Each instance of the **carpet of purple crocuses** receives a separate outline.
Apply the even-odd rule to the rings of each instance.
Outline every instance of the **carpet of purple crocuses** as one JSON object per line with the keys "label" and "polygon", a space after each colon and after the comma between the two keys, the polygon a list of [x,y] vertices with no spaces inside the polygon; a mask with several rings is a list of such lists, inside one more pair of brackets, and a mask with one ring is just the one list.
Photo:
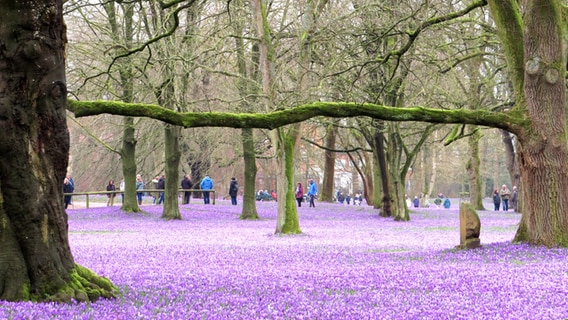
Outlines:
{"label": "carpet of purple crocuses", "polygon": [[298,211],[302,235],[275,235],[277,208],[276,202],[257,202],[260,221],[240,221],[241,205],[231,206],[228,201],[218,200],[216,205],[205,205],[193,198],[191,204],[179,206],[184,220],[166,221],[160,219],[162,206],[143,205],[144,214],[128,214],[121,212],[119,206],[68,210],[70,245],[76,262],[112,280],[120,289],[116,299],[85,303],[62,304],[0,301],[0,319],[392,319],[568,319],[568,249],[551,249],[511,243],[521,215],[511,212],[480,211],[482,248],[464,251],[453,248],[460,243],[458,201],[454,199],[451,209],[421,208],[412,211],[410,222],[397,222],[390,218],[381,218],[373,207],[320,203],[313,209],[303,205]]}

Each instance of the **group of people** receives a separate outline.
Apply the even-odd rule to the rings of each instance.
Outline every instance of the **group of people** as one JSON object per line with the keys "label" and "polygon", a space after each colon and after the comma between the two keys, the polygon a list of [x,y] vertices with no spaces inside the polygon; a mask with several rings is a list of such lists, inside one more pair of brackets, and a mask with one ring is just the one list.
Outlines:
{"label": "group of people", "polygon": [[[439,193],[435,199],[434,200],[434,205],[438,208],[442,207],[442,206],[448,210],[451,206],[451,200],[447,197],[444,196],[443,193]],[[411,204],[415,208],[419,208],[420,206],[420,200],[419,196],[415,196],[411,203],[409,196],[407,194],[406,197],[407,205],[410,209]],[[427,199],[423,205],[425,208],[429,208],[430,204]]]}
{"label": "group of people", "polygon": [[508,189],[507,185],[503,184],[500,190],[496,189],[494,190],[493,195],[494,210],[499,211],[502,202],[502,211],[509,211],[509,201],[511,201],[511,206],[513,211],[517,212],[518,194],[517,186],[513,186],[512,191]]}
{"label": "group of people", "polygon": [[258,190],[255,197],[257,201],[277,201],[277,193],[273,190],[272,189],[269,193],[268,190],[264,190],[260,189],[262,190]]}
{"label": "group of people", "polygon": [[301,204],[304,200],[304,195],[306,195],[307,199],[309,202],[309,207],[315,207],[315,201],[317,197],[318,191],[317,186],[314,180],[310,179],[308,182],[308,190],[306,194],[304,194],[304,190],[302,185],[299,181],[297,184],[295,192],[295,197],[297,201],[298,205],[298,207],[301,207]]}
{"label": "group of people", "polygon": [[[157,192],[151,192],[150,194],[153,199],[151,203],[161,205],[164,201],[166,176],[165,174],[161,176],[157,176],[151,181],[152,183],[153,189],[160,190]],[[181,181],[181,188],[184,189],[182,201],[182,204],[189,204],[191,195],[191,191],[185,191],[193,188],[193,184],[190,179],[190,175],[186,174]],[[139,173],[136,177],[136,188],[138,204],[141,205],[146,185]],[[214,183],[210,176],[206,175],[202,180],[200,184],[200,190],[212,190],[214,187]],[[238,184],[234,178],[232,178],[229,192],[231,195],[232,203],[236,205],[236,195],[238,191]],[[110,179],[105,191],[117,191],[114,181]],[[210,204],[210,191],[203,191],[203,199],[205,204]],[[106,197],[108,197],[107,206],[111,205],[116,194],[114,192],[109,192]],[[64,187],[64,193],[73,192],[67,185],[67,178]],[[124,191],[124,179],[120,185],[119,190]],[[124,202],[124,195],[122,192],[122,198]]]}
{"label": "group of people", "polygon": [[449,209],[451,205],[451,202],[449,198],[445,197],[444,197],[443,193],[439,193],[435,200],[434,201],[435,206],[436,204],[436,208],[440,208],[443,205],[444,208]]}
{"label": "group of people", "polygon": [[363,198],[362,193],[356,193],[352,198],[349,194],[346,196],[340,191],[339,190],[336,194],[336,199],[338,203],[350,205],[352,201],[353,205],[361,205]]}

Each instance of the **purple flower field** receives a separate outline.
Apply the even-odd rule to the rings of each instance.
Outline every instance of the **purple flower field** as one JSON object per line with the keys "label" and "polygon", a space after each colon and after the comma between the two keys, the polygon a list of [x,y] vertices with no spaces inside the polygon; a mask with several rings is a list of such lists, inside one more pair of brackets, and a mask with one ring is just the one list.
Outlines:
{"label": "purple flower field", "polygon": [[378,217],[377,211],[369,207],[318,203],[316,208],[299,207],[301,235],[276,235],[276,202],[258,202],[259,221],[239,221],[241,206],[231,206],[228,201],[218,200],[216,205],[205,205],[193,198],[192,204],[180,206],[182,221],[164,221],[159,218],[162,206],[142,206],[146,214],[124,214],[118,207],[69,210],[70,243],[76,262],[112,280],[120,289],[117,299],[77,304],[0,303],[0,319],[564,319],[568,318],[568,249],[550,249],[510,243],[521,215],[510,212],[480,211],[482,248],[468,251],[453,250],[459,243],[459,223],[457,203],[450,209],[418,209],[411,213],[411,222],[400,222]]}

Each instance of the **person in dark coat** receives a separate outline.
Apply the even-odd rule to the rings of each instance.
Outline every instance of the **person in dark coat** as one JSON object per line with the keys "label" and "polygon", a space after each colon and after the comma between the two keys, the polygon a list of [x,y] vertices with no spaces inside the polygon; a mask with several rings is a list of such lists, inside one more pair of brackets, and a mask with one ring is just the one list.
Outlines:
{"label": "person in dark coat", "polygon": [[239,187],[238,182],[237,182],[235,177],[234,177],[232,178],[231,179],[229,189],[229,194],[231,198],[231,204],[233,205],[237,205],[237,196]]}
{"label": "person in dark coat", "polygon": [[[181,188],[184,189],[191,189],[193,185],[190,179],[190,175],[188,173],[187,176],[186,174],[181,182]],[[190,202],[190,198],[191,192],[189,191],[184,191],[182,204],[189,204]]]}
{"label": "person in dark coat", "polygon": [[[113,180],[110,180],[106,188],[106,191],[115,191],[116,189],[116,187]],[[111,206],[114,200],[114,198],[116,194],[114,193],[108,193],[107,196],[108,197],[107,206]]]}
{"label": "person in dark coat", "polygon": [[413,202],[413,204],[415,208],[419,208],[420,204],[420,200],[419,200],[418,196],[415,196]]}
{"label": "person in dark coat", "polygon": [[501,201],[501,197],[499,191],[496,189],[495,188],[493,195],[494,210],[497,211],[499,211]]}
{"label": "person in dark coat", "polygon": [[164,196],[165,182],[166,176],[164,175],[162,175],[158,181],[157,189],[161,190],[160,193],[158,203],[158,205],[163,203],[164,201]]}
{"label": "person in dark coat", "polygon": [[[65,193],[73,193],[74,189],[73,185],[72,185],[68,179],[69,178],[65,178],[64,180],[63,191]],[[64,195],[64,206],[66,210],[71,203],[71,195]]]}

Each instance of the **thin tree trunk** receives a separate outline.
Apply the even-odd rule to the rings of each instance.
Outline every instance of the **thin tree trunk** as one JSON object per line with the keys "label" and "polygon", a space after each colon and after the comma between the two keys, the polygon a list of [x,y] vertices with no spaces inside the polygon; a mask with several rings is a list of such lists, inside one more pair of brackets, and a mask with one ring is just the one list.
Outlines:
{"label": "thin tree trunk", "polygon": [[[141,212],[138,204],[135,184],[137,171],[136,160],[136,145],[134,117],[125,117],[123,120],[123,126],[122,149],[120,150],[125,188],[123,196],[122,210],[126,212]],[[120,43],[125,42],[128,47],[132,44],[133,34],[133,6],[130,4],[125,4],[123,30],[120,29],[117,20],[115,9],[116,2],[112,1],[104,4],[104,8],[107,12],[108,22],[116,43]],[[125,102],[132,102],[134,93],[132,71],[132,66],[130,65],[129,58],[126,57],[118,62],[121,68],[119,68],[121,94],[120,99]],[[124,39],[120,39],[119,34],[124,34]]]}
{"label": "thin tree trunk", "polygon": [[466,171],[468,175],[470,203],[473,205],[476,210],[484,210],[483,201],[482,202],[483,196],[481,190],[480,169],[479,146],[479,141],[482,137],[481,133],[477,127],[473,128],[469,129],[474,131],[471,136],[468,137],[469,153],[469,159],[466,165]]}
{"label": "thin tree trunk", "polygon": [[[510,189],[515,185],[519,191],[522,186],[520,184],[520,169],[516,154],[512,135],[508,132],[504,130],[500,130],[502,136],[502,140],[505,147],[506,161],[506,167],[509,173],[511,184]],[[522,212],[522,203],[521,199],[518,199],[517,207],[515,212]]]}
{"label": "thin tree trunk", "polygon": [[181,127],[165,124],[164,134],[165,140],[165,156],[166,162],[165,167],[166,179],[165,183],[164,206],[161,218],[168,220],[181,220],[182,218],[179,208],[178,193],[178,189],[180,185],[179,175],[179,168],[181,156],[179,145],[179,139],[181,132]]}
{"label": "thin tree trunk", "polygon": [[378,165],[380,174],[379,178],[381,183],[383,197],[382,198],[382,205],[380,213],[380,216],[385,217],[392,217],[392,196],[390,186],[390,177],[388,171],[389,170],[385,146],[384,145],[384,136],[383,132],[384,126],[381,121],[381,125],[376,129],[374,136],[374,150]]}
{"label": "thin tree trunk", "polygon": [[321,191],[320,200],[326,202],[332,202],[334,194],[334,183],[335,169],[336,153],[329,150],[335,149],[337,132],[337,127],[332,124],[329,124],[326,131],[327,133],[325,141],[325,145],[326,149],[324,153],[325,155],[324,171],[323,180]]}
{"label": "thin tree trunk", "polygon": [[124,127],[122,140],[122,148],[120,151],[121,156],[123,173],[125,184],[124,197],[124,201],[121,209],[126,212],[139,212],[141,211],[138,204],[135,184],[136,178],[136,163],[135,152],[136,144],[134,122],[134,118],[130,117],[125,117],[123,120]]}

